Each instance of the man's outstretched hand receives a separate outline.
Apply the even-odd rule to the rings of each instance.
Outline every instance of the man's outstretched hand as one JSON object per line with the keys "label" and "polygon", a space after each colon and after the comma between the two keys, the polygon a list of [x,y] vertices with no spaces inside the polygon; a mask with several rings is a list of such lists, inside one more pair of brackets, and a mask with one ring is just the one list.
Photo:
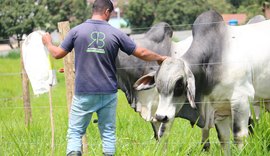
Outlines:
{"label": "man's outstretched hand", "polygon": [[162,56],[161,60],[158,60],[157,62],[160,66],[164,60],[168,58],[168,56]]}
{"label": "man's outstretched hand", "polygon": [[51,44],[52,44],[52,39],[50,34],[48,33],[44,34],[42,37],[42,41],[45,46],[47,46]]}

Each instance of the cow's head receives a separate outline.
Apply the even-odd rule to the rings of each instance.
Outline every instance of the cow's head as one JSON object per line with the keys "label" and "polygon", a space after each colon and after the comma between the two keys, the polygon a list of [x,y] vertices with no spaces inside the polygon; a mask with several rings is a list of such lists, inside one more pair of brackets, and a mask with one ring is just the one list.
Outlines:
{"label": "cow's head", "polygon": [[152,72],[142,77],[141,78],[137,80],[133,86],[138,92],[137,93],[137,101],[136,105],[137,109],[142,117],[144,119],[147,121],[151,121],[153,118],[157,109],[159,99],[158,98],[158,94],[157,90],[155,86],[155,83],[153,78],[156,72]]}
{"label": "cow's head", "polygon": [[194,77],[192,73],[183,60],[179,59],[168,58],[162,63],[154,78],[153,74],[144,76],[136,82],[135,88],[138,90],[153,88],[155,85],[159,95],[158,100],[159,102],[155,117],[155,119],[162,122],[166,122],[174,118],[179,111],[185,103],[188,100],[192,108],[197,108],[194,101],[195,95],[195,81]]}

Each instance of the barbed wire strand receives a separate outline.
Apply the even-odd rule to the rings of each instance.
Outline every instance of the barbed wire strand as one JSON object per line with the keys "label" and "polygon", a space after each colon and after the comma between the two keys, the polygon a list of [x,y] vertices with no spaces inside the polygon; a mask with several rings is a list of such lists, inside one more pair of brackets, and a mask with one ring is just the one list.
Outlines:
{"label": "barbed wire strand", "polygon": [[[191,24],[185,24],[173,25],[169,25],[172,27],[181,27],[190,26],[205,25],[214,24],[218,24],[227,23],[224,21],[221,21],[217,22],[208,22],[193,24],[195,23]],[[152,28],[156,28],[163,27],[165,26],[153,26],[149,27],[145,27],[135,28],[130,28],[133,30],[148,30]]]}
{"label": "barbed wire strand", "polygon": [[[144,142],[133,142],[129,144],[143,145],[148,144],[152,144],[150,145],[157,144],[157,145],[160,143],[156,142],[151,143],[149,142],[154,141],[154,139],[152,140],[147,141],[147,140]],[[23,145],[40,145],[42,144],[41,143],[25,142],[17,142],[18,144]],[[91,146],[96,145],[94,146],[98,145],[100,146],[103,144],[101,143],[96,143],[91,142],[88,146],[90,145]],[[169,143],[171,142],[167,143],[170,145],[175,145],[184,144],[186,143]],[[4,141],[0,143],[12,144],[16,144],[17,143]],[[196,142],[190,142],[188,143],[195,144],[202,144],[202,142],[198,142],[200,141]],[[215,141],[214,142],[210,142],[210,144],[220,144],[221,142]],[[59,143],[57,144],[58,143],[54,144],[58,146],[62,146],[64,145]],[[42,145],[51,145],[48,143],[44,143]],[[229,142],[230,144],[234,144],[234,142],[232,141]],[[117,139],[120,141],[121,141],[121,139]],[[227,142],[222,142],[224,143],[229,143]],[[170,133],[170,135],[172,134],[174,133]],[[248,142],[251,143],[253,142]],[[64,140],[63,141],[64,143]]]}
{"label": "barbed wire strand", "polygon": [[[188,65],[194,66],[198,66],[213,65],[224,65],[235,64],[248,63],[248,61],[233,61],[229,62],[219,62],[203,63],[190,64]],[[152,68],[157,68],[161,66],[156,65],[154,66],[150,66],[144,67],[146,66],[140,67],[135,67],[137,66],[133,67],[135,66],[131,67],[119,67],[115,69],[119,70],[130,69],[136,70],[137,69]],[[13,72],[9,73],[7,72],[5,73],[0,73],[0,76],[9,76],[20,75],[24,73],[22,72]]]}
{"label": "barbed wire strand", "polygon": [[0,73],[0,76],[12,76],[21,75],[23,73],[21,72],[12,72],[10,73]]}
{"label": "barbed wire strand", "polygon": [[[206,101],[208,102],[194,102],[197,104],[210,104],[208,103],[215,104],[219,104],[230,103],[230,101],[208,101],[210,102]],[[2,106],[4,107],[0,107],[0,111],[2,108],[2,110],[7,109],[23,109],[27,107],[19,106]],[[31,106],[30,108],[37,109],[44,108],[42,109],[49,108],[49,104],[47,107],[46,103],[44,103],[40,106]],[[270,102],[270,100],[256,100],[254,101],[248,101],[252,103],[265,102]],[[183,105],[185,104],[190,105],[190,103],[186,102],[182,102],[184,103],[172,103],[175,105],[180,104],[178,105]],[[55,108],[65,108],[68,106],[64,105],[62,106],[52,106]],[[62,101],[54,101],[54,103],[62,103]],[[131,104],[125,103],[118,103],[122,105],[128,104],[129,105]],[[4,105],[3,103],[2,105]],[[37,105],[39,105],[38,103]]]}
{"label": "barbed wire strand", "polygon": [[[208,22],[193,24],[195,23],[189,24],[191,23],[184,24],[180,24],[170,25],[168,26],[175,27],[183,27],[190,26],[203,25],[216,24],[227,23],[224,21],[220,21],[218,22]],[[144,27],[131,28],[129,29],[136,30],[150,30],[152,28],[156,28],[163,27],[165,26],[156,26],[152,25],[154,26]],[[8,41],[11,39],[3,38],[5,39],[0,39],[0,41]]]}

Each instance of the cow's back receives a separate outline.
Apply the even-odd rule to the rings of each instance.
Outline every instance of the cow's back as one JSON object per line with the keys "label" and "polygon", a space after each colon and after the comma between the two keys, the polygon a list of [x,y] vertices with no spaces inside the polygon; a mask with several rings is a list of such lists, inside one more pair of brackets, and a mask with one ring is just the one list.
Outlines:
{"label": "cow's back", "polygon": [[238,72],[247,70],[246,72],[250,71],[253,77],[251,77],[256,96],[261,98],[265,98],[270,99],[270,89],[269,91],[270,83],[270,46],[269,42],[270,38],[270,19],[262,22],[253,24],[235,27],[229,27],[230,36],[229,47],[228,51],[227,60],[233,64],[234,68],[239,66]]}

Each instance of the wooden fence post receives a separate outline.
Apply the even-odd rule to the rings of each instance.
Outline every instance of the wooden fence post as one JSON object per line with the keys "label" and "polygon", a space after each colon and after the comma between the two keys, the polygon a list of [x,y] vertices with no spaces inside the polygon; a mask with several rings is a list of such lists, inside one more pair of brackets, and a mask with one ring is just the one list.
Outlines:
{"label": "wooden fence post", "polygon": [[[74,94],[74,82],[75,78],[74,69],[74,53],[72,50],[72,52],[65,56],[64,59],[64,70],[66,86],[66,96],[67,100],[68,112],[70,112],[70,106],[72,102],[72,98]],[[68,21],[64,21],[66,22],[60,22],[58,23],[58,27],[60,34],[61,41],[63,41],[63,40],[69,31],[70,30],[70,26]]]}
{"label": "wooden fence post", "polygon": [[[72,101],[72,98],[74,94],[74,85],[75,77],[74,56],[74,51],[72,51],[72,52],[65,56],[64,59],[64,68],[66,87],[66,93],[68,109],[68,114],[69,114]],[[65,37],[69,31],[70,30],[70,26],[68,21],[64,21],[66,22],[60,22],[58,23],[58,27],[60,34],[61,41],[63,41]],[[85,134],[82,139],[83,145],[83,153],[88,153],[87,143],[87,139]]]}
{"label": "wooden fence post", "polygon": [[20,48],[21,61],[21,65],[22,73],[21,71],[22,83],[23,97],[23,101],[25,116],[25,125],[28,126],[29,126],[32,121],[32,115],[30,99],[29,84],[29,79],[25,70],[23,60],[23,54],[22,47],[23,41],[21,41]]}

